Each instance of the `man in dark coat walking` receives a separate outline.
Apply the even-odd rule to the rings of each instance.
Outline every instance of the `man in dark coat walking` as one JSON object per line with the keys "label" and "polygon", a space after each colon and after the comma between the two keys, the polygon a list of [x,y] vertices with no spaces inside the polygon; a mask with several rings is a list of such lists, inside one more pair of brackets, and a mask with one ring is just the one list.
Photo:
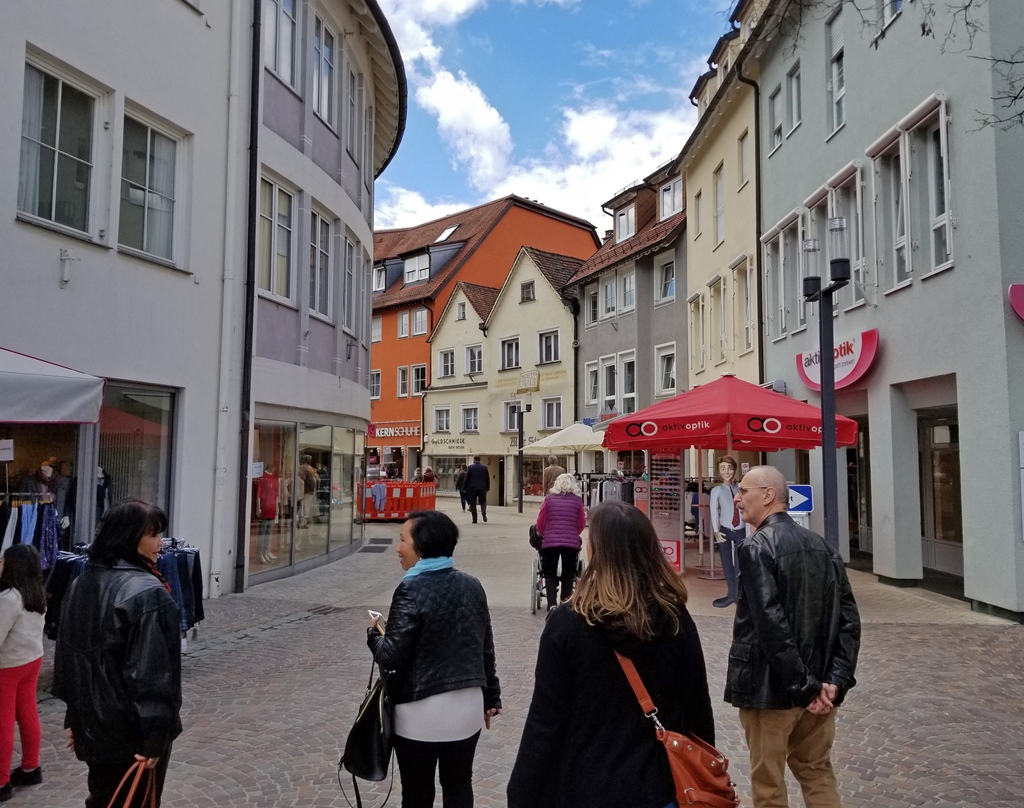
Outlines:
{"label": "man in dark coat walking", "polygon": [[751,468],[741,480],[734,500],[744,520],[756,530],[738,549],[738,601],[728,665],[725,700],[738,708],[750,755],[750,777],[754,808],[787,806],[786,763],[800,784],[807,808],[841,808],[837,782],[831,760],[837,707],[856,682],[854,677],[860,641],[860,618],[841,556],[820,536],[798,525],[788,514],[788,488],[781,472],[770,465]]}
{"label": "man in dark coat walking", "polygon": [[471,513],[473,524],[477,523],[477,508],[478,502],[484,522],[487,522],[486,501],[490,485],[490,475],[487,467],[481,463],[480,456],[474,456],[474,462],[467,468],[464,486]]}

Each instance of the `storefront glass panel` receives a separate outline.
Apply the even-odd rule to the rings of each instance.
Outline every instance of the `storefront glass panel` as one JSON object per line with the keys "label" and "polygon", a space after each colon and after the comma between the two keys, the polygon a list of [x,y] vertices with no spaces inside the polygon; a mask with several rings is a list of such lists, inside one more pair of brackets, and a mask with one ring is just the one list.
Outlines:
{"label": "storefront glass panel", "polygon": [[99,425],[99,443],[96,521],[112,504],[129,497],[142,499],[155,504],[169,513],[171,465],[172,427],[175,401],[173,392],[108,383],[105,387]]}
{"label": "storefront glass panel", "polygon": [[921,490],[923,567],[963,576],[963,538],[962,497],[959,446],[959,430],[957,417],[952,412],[949,416],[939,415],[919,418],[919,445],[921,465]]}
{"label": "storefront glass panel", "polygon": [[[523,468],[524,494],[544,497],[548,492],[543,490],[543,470],[546,464],[546,456],[538,457],[524,455]],[[569,457],[565,455],[556,455],[558,465],[565,469],[569,469]]]}
{"label": "storefront glass panel", "polygon": [[442,493],[456,493],[455,481],[459,471],[466,462],[465,456],[432,456],[432,468],[436,475],[437,492]]}
{"label": "storefront glass panel", "polygon": [[366,465],[366,432],[355,432],[355,459],[353,483],[353,499],[356,513],[361,515],[353,526],[353,540],[360,540],[363,535],[363,524],[361,516],[362,510],[363,484],[368,475]]}
{"label": "storefront glass panel", "polygon": [[250,522],[250,572],[255,573],[286,566],[290,563],[295,512],[294,481],[296,434],[295,423],[257,420],[254,428],[253,459],[253,486]]}
{"label": "storefront glass panel", "polygon": [[295,543],[295,562],[327,553],[330,523],[332,482],[331,459],[333,446],[332,429],[329,425],[300,424],[298,466],[296,478],[297,501],[300,502]]}
{"label": "storefront glass panel", "polygon": [[330,550],[348,545],[352,542],[354,474],[356,464],[354,430],[336,427],[333,431],[333,450],[331,463],[330,524]]}
{"label": "storefront glass panel", "polygon": [[[84,531],[79,534],[74,533],[76,498],[76,449],[79,426],[71,424],[0,424],[0,439],[12,440],[13,460],[4,464],[6,471],[2,482],[4,495],[11,495],[10,500],[15,503],[53,501],[56,506],[58,519],[68,517],[67,528],[61,528],[60,540],[62,548],[68,548],[75,541],[89,541]],[[48,465],[49,470],[40,468]]]}

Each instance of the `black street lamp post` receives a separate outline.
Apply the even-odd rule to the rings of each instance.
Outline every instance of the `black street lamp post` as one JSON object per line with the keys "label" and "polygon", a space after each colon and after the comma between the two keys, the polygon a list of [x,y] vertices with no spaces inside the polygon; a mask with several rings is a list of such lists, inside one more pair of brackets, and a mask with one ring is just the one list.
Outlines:
{"label": "black street lamp post", "polygon": [[[820,275],[807,276],[803,280],[803,294],[807,302],[818,302],[820,387],[822,419],[822,465],[825,535],[826,541],[836,550],[839,545],[838,487],[836,436],[834,343],[833,322],[834,294],[850,282],[851,273],[846,242],[846,218],[838,217],[828,219],[830,255],[829,267],[830,283],[823,287]],[[817,238],[804,241],[804,252],[814,255],[821,250]]]}
{"label": "black street lamp post", "polygon": [[523,475],[524,469],[524,459],[523,455],[524,443],[524,423],[523,414],[532,411],[532,406],[529,402],[517,409],[516,415],[518,434],[518,446],[517,475],[519,491],[518,502],[518,513],[523,513],[524,485]]}

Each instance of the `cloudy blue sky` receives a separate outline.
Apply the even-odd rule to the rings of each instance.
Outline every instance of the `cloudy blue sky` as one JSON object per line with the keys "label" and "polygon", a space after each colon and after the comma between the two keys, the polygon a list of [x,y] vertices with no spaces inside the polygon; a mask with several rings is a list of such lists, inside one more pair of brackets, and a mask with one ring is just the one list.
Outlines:
{"label": "cloudy blue sky", "polygon": [[719,36],[728,30],[728,14],[735,0],[379,0],[401,47],[409,83],[409,117],[401,148],[376,185],[376,228],[414,225],[512,192],[590,220],[603,232],[612,220],[600,211],[601,202],[679,153],[697,118],[688,96]]}

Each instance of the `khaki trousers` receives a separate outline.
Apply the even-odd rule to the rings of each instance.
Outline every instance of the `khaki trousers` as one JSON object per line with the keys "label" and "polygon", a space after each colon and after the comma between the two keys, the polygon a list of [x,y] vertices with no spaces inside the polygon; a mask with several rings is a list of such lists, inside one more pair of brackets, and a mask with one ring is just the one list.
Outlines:
{"label": "khaki trousers", "polygon": [[802,707],[784,710],[739,709],[739,719],[745,731],[750,757],[750,772],[753,808],[788,808],[785,768],[787,763],[801,787],[806,808],[841,808],[836,779],[830,758],[835,732],[836,709],[823,716],[813,714]]}

